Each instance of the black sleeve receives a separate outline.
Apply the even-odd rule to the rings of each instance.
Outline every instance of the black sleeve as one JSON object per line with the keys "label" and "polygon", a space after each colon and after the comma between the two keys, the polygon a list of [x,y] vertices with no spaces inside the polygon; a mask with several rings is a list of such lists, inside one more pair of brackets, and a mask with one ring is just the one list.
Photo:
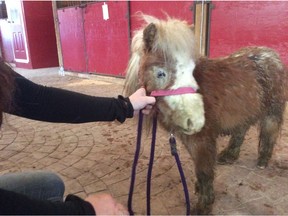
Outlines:
{"label": "black sleeve", "polygon": [[91,204],[74,195],[68,195],[65,202],[54,202],[35,200],[29,198],[23,195],[1,189],[0,190],[0,215],[94,215],[96,214]]}
{"label": "black sleeve", "polygon": [[5,112],[23,117],[41,121],[67,123],[81,123],[97,121],[112,121],[117,120],[122,123],[127,118],[133,117],[133,108],[129,98],[125,98],[121,96],[117,98],[100,97],[96,97],[57,88],[43,86],[37,84],[16,73],[15,82],[15,87],[14,98],[12,108],[5,110]]}

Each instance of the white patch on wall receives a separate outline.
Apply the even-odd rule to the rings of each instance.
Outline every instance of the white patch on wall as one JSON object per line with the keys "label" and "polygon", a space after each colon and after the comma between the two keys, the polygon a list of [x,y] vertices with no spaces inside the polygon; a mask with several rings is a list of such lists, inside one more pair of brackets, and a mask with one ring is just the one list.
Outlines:
{"label": "white patch on wall", "polygon": [[109,13],[108,6],[104,1],[104,4],[102,6],[103,19],[106,20],[110,19],[109,18]]}

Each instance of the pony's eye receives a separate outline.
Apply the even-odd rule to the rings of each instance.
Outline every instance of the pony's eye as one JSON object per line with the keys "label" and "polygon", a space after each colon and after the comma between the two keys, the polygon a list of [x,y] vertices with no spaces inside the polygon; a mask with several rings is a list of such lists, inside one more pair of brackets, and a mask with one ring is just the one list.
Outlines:
{"label": "pony's eye", "polygon": [[161,78],[166,77],[166,74],[164,70],[158,70],[157,73],[157,78]]}

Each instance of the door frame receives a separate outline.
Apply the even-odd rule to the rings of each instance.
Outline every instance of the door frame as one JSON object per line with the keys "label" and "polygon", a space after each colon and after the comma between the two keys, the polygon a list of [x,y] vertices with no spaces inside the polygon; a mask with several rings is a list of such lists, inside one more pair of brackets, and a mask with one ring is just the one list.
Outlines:
{"label": "door frame", "polygon": [[23,3],[22,0],[15,0],[11,1],[6,1],[7,12],[8,18],[7,20],[10,25],[13,25],[14,21],[11,14],[10,8],[17,8],[18,13],[19,17],[20,24],[23,36],[23,42],[25,50],[26,58],[27,59],[22,59],[16,58],[15,51],[13,35],[13,31],[11,27],[11,31],[12,43],[13,50],[13,54],[15,62],[24,63],[29,63],[30,59],[29,56],[29,52],[28,48],[26,31],[24,19]]}
{"label": "door frame", "polygon": [[199,52],[201,56],[209,56],[210,42],[210,36],[211,14],[213,7],[211,0],[195,0],[194,3],[193,10],[194,8],[194,25],[195,37],[197,42],[197,49]]}

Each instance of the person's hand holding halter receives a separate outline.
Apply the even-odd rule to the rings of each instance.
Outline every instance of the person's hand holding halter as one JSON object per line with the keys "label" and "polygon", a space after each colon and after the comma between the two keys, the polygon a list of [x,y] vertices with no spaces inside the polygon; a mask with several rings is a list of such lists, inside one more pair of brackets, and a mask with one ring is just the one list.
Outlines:
{"label": "person's hand holding halter", "polygon": [[141,109],[142,111],[142,113],[146,115],[148,115],[156,101],[155,97],[150,96],[146,96],[146,90],[142,87],[139,89],[130,96],[129,99],[134,109],[134,114],[138,114]]}

